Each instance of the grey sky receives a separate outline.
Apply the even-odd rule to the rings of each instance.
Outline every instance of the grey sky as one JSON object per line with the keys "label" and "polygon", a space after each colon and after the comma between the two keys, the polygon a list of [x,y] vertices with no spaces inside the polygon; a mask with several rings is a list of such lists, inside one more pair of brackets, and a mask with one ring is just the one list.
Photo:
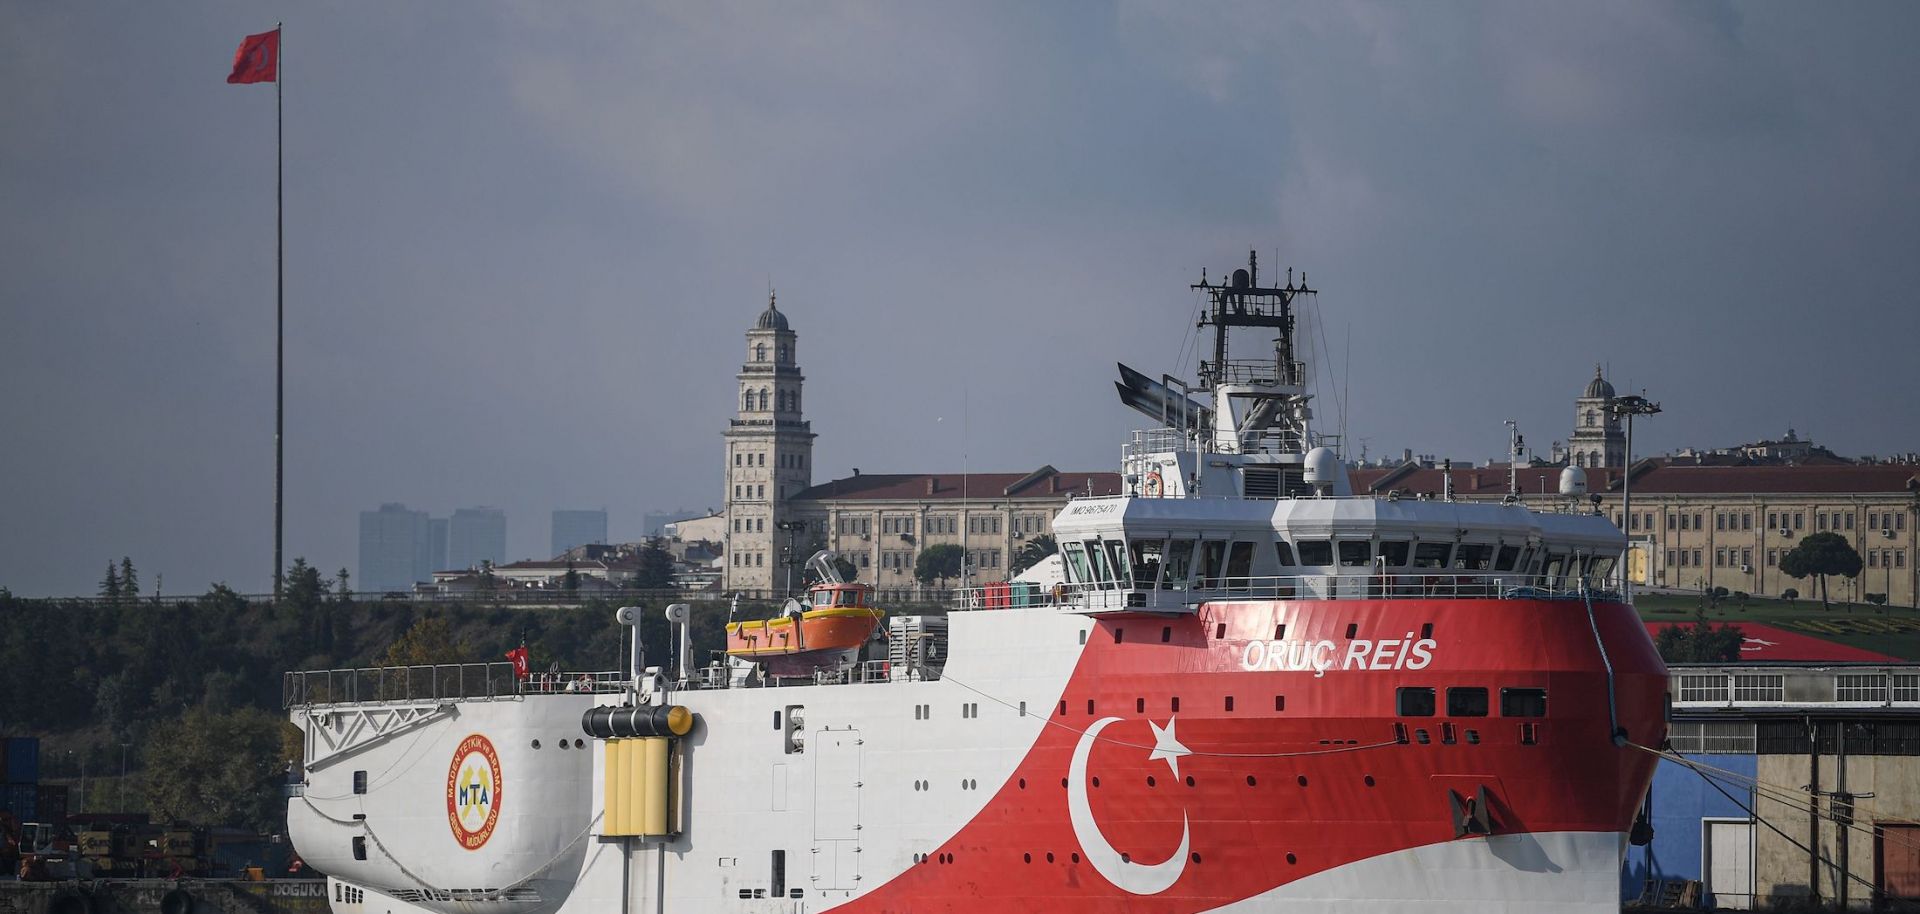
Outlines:
{"label": "grey sky", "polygon": [[1571,430],[1571,401],[1599,360],[1667,406],[1640,439],[1649,450],[1731,444],[1797,428],[1844,453],[1917,450],[1913,289],[1920,285],[1920,128],[1912,115],[1920,9],[1908,4],[662,4],[14,4],[0,9],[0,581],[21,595],[91,592],[107,559],[125,554],[176,594],[220,580],[253,592],[269,584],[272,516],[273,88],[222,82],[240,37],[287,21],[287,551],[329,570],[356,565],[356,512],[394,499],[437,514],[480,503],[506,509],[513,558],[544,553],[552,507],[608,507],[615,537],[637,535],[642,510],[721,502],[720,444],[746,328],[774,285],[799,334],[819,480],[849,472],[1113,468],[1131,419],[1111,394],[1112,362],[1189,375],[1190,280],[1237,266],[1249,248],[1310,273],[1334,358],[1315,367],[1350,384],[1349,432],[1379,453],[1404,447],[1480,459],[1500,453],[1509,416],[1540,449]]}

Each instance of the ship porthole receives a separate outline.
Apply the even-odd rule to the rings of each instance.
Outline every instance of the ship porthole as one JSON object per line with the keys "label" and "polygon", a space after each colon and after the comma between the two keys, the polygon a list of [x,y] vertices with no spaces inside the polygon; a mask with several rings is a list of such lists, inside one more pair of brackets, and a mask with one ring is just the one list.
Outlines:
{"label": "ship porthole", "polygon": [[1146,779],[1147,786],[1151,788],[1156,786],[1156,779],[1152,776],[1148,776]]}
{"label": "ship porthole", "polygon": [[1077,852],[1071,853],[1071,861],[1077,865],[1080,861],[1080,856]]}
{"label": "ship porthole", "polygon": [[1026,789],[1027,784],[1025,779],[1021,778],[1018,782],[1019,789]]}
{"label": "ship porthole", "polygon": [[1299,787],[1304,787],[1308,786],[1308,778],[1304,775],[1297,776],[1297,783]]}
{"label": "ship porthole", "polygon": [[1297,863],[1297,858],[1295,854],[1291,852],[1286,854],[1286,859],[1289,864],[1293,864]]}
{"label": "ship porthole", "polygon": [[1031,853],[1024,853],[1023,858],[1024,862],[1030,864],[1032,861],[1032,857]]}
{"label": "ship porthole", "polygon": [[1100,785],[1100,782],[1098,776],[1091,778],[1091,786],[1097,789]]}
{"label": "ship porthole", "polygon": [[1056,861],[1053,853],[1049,852],[1046,856],[1047,863],[1052,863]]}
{"label": "ship porthole", "polygon": [[1201,855],[1197,852],[1193,852],[1191,855],[1192,862],[1197,864],[1201,862]]}
{"label": "ship porthole", "polygon": [[537,750],[541,748],[541,742],[537,739],[531,740],[531,749]]}
{"label": "ship porthole", "polygon": [[1375,786],[1376,782],[1374,777],[1368,774],[1364,779],[1365,786],[1371,787]]}
{"label": "ship porthole", "polygon": [[1250,787],[1256,786],[1256,778],[1252,775],[1248,775],[1246,778],[1247,785]]}
{"label": "ship porthole", "polygon": [[1192,776],[1187,776],[1184,780],[1186,785],[1190,788],[1195,786],[1195,780]]}

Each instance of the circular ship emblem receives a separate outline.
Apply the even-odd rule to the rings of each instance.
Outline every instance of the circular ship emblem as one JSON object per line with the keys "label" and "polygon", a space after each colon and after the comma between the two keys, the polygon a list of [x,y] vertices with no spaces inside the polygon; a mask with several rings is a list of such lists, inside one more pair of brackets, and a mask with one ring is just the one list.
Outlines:
{"label": "circular ship emblem", "polygon": [[472,734],[463,739],[455,750],[448,772],[446,795],[448,821],[454,837],[464,849],[477,850],[489,840],[499,820],[503,787],[499,756],[493,744],[484,735]]}
{"label": "circular ship emblem", "polygon": [[[1109,716],[1096,722],[1083,733],[1075,749],[1069,767],[1069,817],[1074,834],[1095,870],[1116,886],[1134,895],[1154,895],[1165,891],[1178,881],[1187,864],[1191,837],[1186,816],[1183,811],[1181,841],[1173,854],[1162,862],[1150,865],[1131,862],[1106,839],[1093,815],[1087,789],[1087,769],[1090,751],[1100,732],[1121,719]],[[1165,760],[1178,778],[1178,759],[1191,752],[1175,738],[1174,720],[1170,719],[1165,729],[1148,722],[1154,733],[1156,743],[1149,760]]]}

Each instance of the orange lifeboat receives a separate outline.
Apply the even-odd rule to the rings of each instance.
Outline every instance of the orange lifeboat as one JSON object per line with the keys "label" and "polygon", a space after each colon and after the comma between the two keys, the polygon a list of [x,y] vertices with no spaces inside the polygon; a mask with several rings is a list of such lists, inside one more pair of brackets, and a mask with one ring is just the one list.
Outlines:
{"label": "orange lifeboat", "polygon": [[783,614],[773,619],[728,623],[726,654],[763,665],[768,675],[783,677],[809,676],[818,671],[842,669],[856,662],[860,648],[870,639],[886,613],[871,605],[872,585],[834,580],[810,587],[807,606],[790,599]]}

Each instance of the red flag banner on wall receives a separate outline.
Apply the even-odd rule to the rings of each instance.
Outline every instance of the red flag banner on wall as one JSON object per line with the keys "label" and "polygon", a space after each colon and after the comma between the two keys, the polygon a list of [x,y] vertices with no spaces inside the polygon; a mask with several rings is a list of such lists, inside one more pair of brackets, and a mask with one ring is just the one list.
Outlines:
{"label": "red flag banner on wall", "polygon": [[245,84],[276,81],[280,33],[277,29],[268,32],[247,36],[236,53],[232,71],[226,81],[231,84]]}
{"label": "red flag banner on wall", "polygon": [[526,680],[529,675],[529,653],[527,648],[524,644],[509,651],[504,656],[512,662],[515,677],[519,680]]}

